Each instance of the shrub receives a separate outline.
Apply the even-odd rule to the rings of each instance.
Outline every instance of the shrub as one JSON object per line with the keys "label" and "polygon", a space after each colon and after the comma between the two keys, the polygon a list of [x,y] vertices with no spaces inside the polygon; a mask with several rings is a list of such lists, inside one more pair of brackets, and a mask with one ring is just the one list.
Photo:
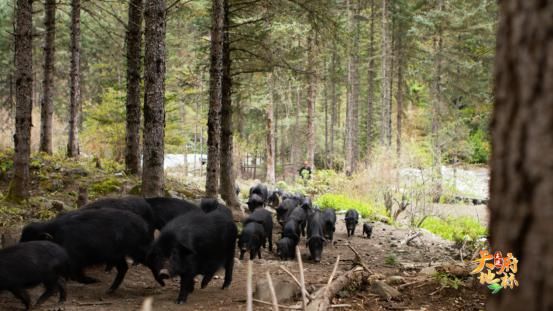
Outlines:
{"label": "shrub", "polygon": [[483,235],[487,235],[487,229],[476,220],[470,217],[463,217],[442,219],[437,217],[427,217],[420,226],[429,231],[446,239],[454,241],[463,241],[465,238],[473,240]]}
{"label": "shrub", "polygon": [[325,194],[315,199],[315,204],[323,208],[330,208],[334,209],[338,211],[345,211],[350,209],[354,209],[358,211],[363,218],[376,218],[377,215],[386,215],[384,208],[378,208],[371,204],[367,202],[363,202],[359,200],[351,199],[344,195],[338,194]]}

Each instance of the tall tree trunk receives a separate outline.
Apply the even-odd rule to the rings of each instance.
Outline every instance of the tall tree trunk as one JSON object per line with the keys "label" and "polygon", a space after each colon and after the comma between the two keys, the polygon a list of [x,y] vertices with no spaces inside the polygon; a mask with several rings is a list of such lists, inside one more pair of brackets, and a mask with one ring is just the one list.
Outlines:
{"label": "tall tree trunk", "polygon": [[389,25],[388,0],[382,0],[382,63],[381,67],[382,73],[382,80],[381,95],[382,99],[381,124],[381,133],[380,138],[382,144],[388,147],[391,145],[391,130],[390,126],[391,122],[391,113],[390,108],[391,104],[390,89],[390,74],[391,58],[390,60],[391,53],[390,42]]}
{"label": "tall tree trunk", "polygon": [[330,156],[329,167],[333,168],[334,167],[335,143],[336,134],[337,116],[337,100],[338,102],[336,87],[336,66],[337,58],[336,45],[334,42],[334,48],[332,53],[331,68],[331,75],[330,79],[331,85],[331,96],[332,100],[331,105],[331,113],[330,136]]}
{"label": "tall tree trunk", "polygon": [[[351,172],[356,172],[359,153],[359,98],[359,48],[360,26],[359,18],[355,18],[352,55],[352,62],[351,91],[351,96],[352,106],[351,110],[352,134],[352,155]],[[359,16],[360,1],[355,2],[354,15]]]}
{"label": "tall tree trunk", "polygon": [[52,126],[53,104],[53,85],[55,54],[55,39],[56,27],[55,23],[56,5],[56,0],[45,0],[45,15],[44,19],[45,35],[44,49],[43,78],[43,94],[41,104],[41,127],[39,149],[41,151],[52,155]]}
{"label": "tall tree trunk", "polygon": [[403,56],[404,58],[403,52],[402,37],[404,34],[402,30],[401,24],[398,25],[397,48],[397,90],[396,100],[397,104],[396,127],[396,151],[398,159],[400,159],[401,153],[401,141],[402,127],[403,105],[403,83],[404,85],[403,76],[403,69],[404,63]]}
{"label": "tall tree trunk", "polygon": [[136,175],[140,173],[140,139],[141,105],[140,91],[141,81],[141,56],[142,34],[143,4],[143,0],[129,0],[127,34],[126,33],[127,44],[127,87],[126,110],[126,140],[125,159],[126,171],[131,174]]}
{"label": "tall tree trunk", "polygon": [[350,44],[351,46],[348,50],[348,95],[346,121],[346,161],[345,166],[346,170],[346,174],[350,175],[356,170],[358,147],[358,130],[359,126],[358,111],[358,76],[359,24],[358,20],[354,21],[354,13],[357,14],[359,5],[356,2],[354,10],[351,9],[349,1],[347,1],[349,31],[352,35]]}
{"label": "tall tree trunk", "polygon": [[312,28],[308,38],[308,68],[311,72],[308,77],[307,102],[307,160],[312,167],[314,167],[315,161],[314,162],[315,146],[315,132],[314,123],[315,105],[317,88],[317,84],[316,45],[316,32]]}
{"label": "tall tree trunk", "polygon": [[326,58],[323,67],[325,78],[323,88],[324,124],[324,169],[328,169],[330,147],[329,146],[329,126],[328,121],[329,117],[328,108],[328,90],[327,92],[328,84],[328,71],[327,62]]}
{"label": "tall tree trunk", "polygon": [[[432,86],[433,99],[431,123],[432,143],[432,149],[433,159],[432,166],[433,172],[432,177],[434,185],[433,196],[434,201],[438,201],[442,193],[441,155],[442,154],[441,150],[440,133],[442,108],[441,95],[442,57],[443,47],[443,30],[441,26],[438,26],[438,30],[434,40],[434,74]],[[443,0],[438,0],[438,11],[443,11]]]}
{"label": "tall tree trunk", "polygon": [[69,117],[69,131],[67,149],[67,157],[76,157],[80,154],[78,133],[80,121],[81,104],[80,87],[80,17],[81,5],[80,0],[71,0],[71,57],[70,80],[70,94]]}
{"label": "tall tree trunk", "polygon": [[223,38],[223,49],[222,54],[223,68],[221,100],[221,128],[220,151],[220,190],[221,196],[229,208],[236,210],[240,210],[240,204],[236,195],[235,188],[235,175],[233,161],[233,142],[232,119],[232,106],[231,97],[232,91],[231,69],[230,46],[229,15],[229,0],[223,0],[224,15]]}
{"label": "tall tree trunk", "polygon": [[[295,133],[300,136],[299,134],[301,130],[300,129],[300,124],[301,102],[301,88],[299,85],[296,89],[296,100],[295,115],[295,119],[293,129],[294,133]],[[300,157],[301,145],[305,142],[303,141],[299,141],[296,143],[292,144],[292,165],[296,165],[302,160],[298,157]]]}
{"label": "tall tree trunk", "polygon": [[165,63],[166,49],[165,45],[166,23],[166,5],[164,0],[148,0],[144,11],[145,27],[145,45],[144,68],[145,89],[144,108],[143,158],[142,181],[142,192],[145,197],[152,196],[161,196],[163,193],[164,179],[164,138],[165,116],[164,98],[165,92],[165,75],[166,67]]}
{"label": "tall tree trunk", "polygon": [[222,106],[223,88],[222,90],[224,63],[223,65],[225,7],[224,0],[212,0],[212,7],[211,41],[210,60],[210,74],[209,97],[208,126],[208,141],[207,143],[208,153],[206,179],[206,195],[209,197],[217,197],[219,188],[220,162],[220,148],[221,128],[220,117]]}
{"label": "tall tree trunk", "polygon": [[30,195],[30,184],[29,161],[30,155],[32,100],[32,0],[17,0],[16,15],[15,47],[16,103],[16,116],[14,142],[15,149],[14,160],[14,176],[9,189],[7,199],[11,201],[19,201],[23,199],[27,199]]}
{"label": "tall tree trunk", "polygon": [[553,112],[551,104],[553,97],[551,85],[553,74],[550,66],[553,62],[553,19],[543,12],[551,12],[551,4],[535,0],[500,1],[499,9],[500,19],[498,28],[495,70],[495,104],[491,129],[492,144],[490,192],[490,230],[492,250],[512,253],[519,260],[517,277],[520,287],[495,295],[491,295],[487,310],[553,310],[553,275],[553,229],[551,225],[553,212],[553,178],[552,167],[553,137],[551,127],[553,123]]}
{"label": "tall tree trunk", "polygon": [[266,109],[266,124],[267,128],[266,141],[266,182],[271,184],[275,184],[275,137],[274,114],[274,101],[276,100],[275,89],[275,80],[274,73],[271,73],[269,79],[268,77],[269,88],[271,95],[271,99],[268,101]]}
{"label": "tall tree trunk", "polygon": [[366,126],[367,134],[366,132],[367,140],[367,160],[370,160],[373,145],[373,134],[374,112],[375,72],[375,63],[374,59],[375,55],[374,47],[375,43],[374,36],[374,23],[376,16],[375,12],[376,8],[375,4],[375,0],[370,0],[371,19],[370,20],[370,34],[368,54],[368,65],[369,63],[368,72],[367,101],[367,122]]}

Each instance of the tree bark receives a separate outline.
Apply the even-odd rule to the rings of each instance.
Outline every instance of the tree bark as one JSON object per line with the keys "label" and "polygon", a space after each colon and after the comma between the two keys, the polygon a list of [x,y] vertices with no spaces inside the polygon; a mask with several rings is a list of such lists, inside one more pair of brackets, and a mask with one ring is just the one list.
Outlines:
{"label": "tree bark", "polygon": [[32,0],[17,0],[16,13],[15,48],[15,73],[16,85],[15,89],[16,103],[16,116],[14,142],[15,151],[14,158],[14,175],[7,198],[8,200],[17,202],[26,199],[30,196],[30,182],[29,163],[30,155],[32,100]]}
{"label": "tree bark", "polygon": [[[431,89],[433,94],[432,114],[431,118],[432,148],[433,159],[432,164],[433,174],[433,200],[438,201],[441,196],[442,192],[441,156],[440,133],[442,108],[441,95],[442,58],[443,46],[443,30],[441,26],[438,26],[437,33],[434,39],[434,75]],[[438,11],[443,11],[443,0],[438,0]]]}
{"label": "tree bark", "polygon": [[490,193],[490,219],[491,251],[511,252],[519,261],[516,277],[520,286],[507,292],[491,296],[487,310],[553,310],[553,281],[551,277],[553,269],[553,230],[551,225],[553,212],[553,177],[552,166],[553,138],[552,134],[553,114],[551,103],[553,96],[551,85],[553,74],[551,67],[553,60],[553,21],[550,17],[553,9],[550,3],[534,0],[499,1],[500,21],[498,27],[495,72],[495,103],[491,128],[492,143]]}
{"label": "tree bark", "polygon": [[397,90],[396,101],[397,105],[396,126],[396,151],[398,159],[400,159],[401,153],[401,141],[402,127],[403,105],[403,83],[404,85],[403,76],[403,67],[404,63],[403,56],[403,51],[402,38],[403,34],[401,25],[398,26],[397,47],[397,54],[396,52],[397,60]]}
{"label": "tree bark", "polygon": [[382,0],[382,63],[381,67],[382,73],[382,83],[381,92],[382,102],[381,121],[382,125],[380,138],[383,145],[390,147],[391,143],[391,113],[390,109],[391,105],[390,82],[390,69],[391,61],[390,57],[391,53],[388,14],[388,0]]}
{"label": "tree bark", "polygon": [[55,40],[56,26],[55,22],[56,6],[56,0],[45,0],[45,15],[44,19],[45,35],[44,49],[43,78],[43,94],[41,102],[41,127],[39,149],[41,151],[52,155],[52,126],[53,104],[53,86],[55,55]]}
{"label": "tree bark", "polygon": [[125,159],[126,171],[134,176],[140,173],[140,136],[141,114],[141,88],[141,56],[142,34],[143,4],[143,0],[129,0],[128,17],[128,21],[126,37],[127,41],[127,87],[126,110],[126,140]]}
{"label": "tree bark", "polygon": [[307,160],[313,169],[315,163],[314,159],[315,149],[315,132],[314,123],[315,105],[317,88],[317,84],[316,45],[316,32],[312,28],[308,38],[308,68],[311,72],[308,77],[307,100],[306,102],[307,106]]}
{"label": "tree bark", "polygon": [[368,61],[369,66],[368,71],[367,101],[367,122],[366,126],[367,134],[367,158],[369,161],[372,151],[373,136],[374,108],[374,102],[375,82],[374,84],[375,76],[375,63],[374,59],[375,55],[374,48],[375,43],[374,40],[374,23],[376,16],[375,11],[376,7],[375,4],[375,0],[370,0],[371,19],[370,20],[370,36],[369,40]]}
{"label": "tree bark", "polygon": [[71,0],[71,57],[70,80],[70,93],[69,116],[69,132],[67,148],[67,157],[78,157],[80,153],[79,146],[79,140],[78,135],[80,120],[81,105],[80,86],[80,17],[81,5],[80,0]]}
{"label": "tree bark", "polygon": [[349,1],[347,1],[349,30],[353,35],[351,38],[352,47],[348,49],[348,95],[346,121],[346,164],[345,166],[346,174],[350,175],[356,170],[358,150],[358,130],[359,126],[358,111],[358,87],[359,89],[358,79],[359,29],[359,22],[357,19],[354,23],[354,13],[358,14],[359,5],[357,3],[352,11]]}
{"label": "tree bark", "polygon": [[223,63],[224,20],[225,14],[224,0],[212,0],[212,7],[211,41],[210,60],[210,74],[209,97],[208,126],[208,139],[207,143],[208,153],[206,173],[206,196],[211,197],[217,197],[219,188],[220,160],[220,148],[221,128],[220,117],[222,106]]}
{"label": "tree bark", "polygon": [[144,69],[145,87],[144,110],[144,127],[143,140],[144,144],[143,157],[142,188],[142,192],[145,197],[163,195],[164,175],[164,138],[165,116],[164,98],[165,92],[165,73],[166,67],[165,63],[166,49],[165,44],[166,22],[166,5],[164,0],[148,0],[144,11],[145,23],[145,46]]}
{"label": "tree bark", "polygon": [[229,5],[228,0],[223,0],[224,15],[223,36],[223,49],[222,54],[223,68],[221,100],[221,118],[220,159],[220,189],[221,196],[231,210],[240,210],[240,204],[236,195],[235,188],[235,175],[233,161],[233,142],[232,119],[232,106],[231,97],[232,91],[231,69],[230,46],[229,15]]}
{"label": "tree bark", "polygon": [[274,102],[276,98],[275,93],[275,82],[274,73],[272,73],[268,79],[269,87],[271,94],[271,99],[268,101],[266,109],[266,124],[267,128],[266,139],[266,182],[270,184],[275,184],[275,137],[274,114]]}
{"label": "tree bark", "polygon": [[332,169],[334,167],[334,163],[335,145],[337,119],[337,109],[338,101],[336,87],[336,68],[337,58],[336,45],[334,42],[334,48],[332,53],[331,68],[331,79],[330,77],[331,85],[331,96],[332,100],[331,107],[331,113],[330,136],[330,158],[329,165]]}

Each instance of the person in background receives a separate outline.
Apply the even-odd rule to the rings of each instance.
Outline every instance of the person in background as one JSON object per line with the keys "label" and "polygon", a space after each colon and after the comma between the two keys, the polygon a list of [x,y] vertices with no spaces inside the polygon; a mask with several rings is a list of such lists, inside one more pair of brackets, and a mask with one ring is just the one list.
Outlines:
{"label": "person in background", "polygon": [[299,169],[299,174],[302,179],[307,180],[311,179],[312,170],[307,161],[305,161],[303,166]]}

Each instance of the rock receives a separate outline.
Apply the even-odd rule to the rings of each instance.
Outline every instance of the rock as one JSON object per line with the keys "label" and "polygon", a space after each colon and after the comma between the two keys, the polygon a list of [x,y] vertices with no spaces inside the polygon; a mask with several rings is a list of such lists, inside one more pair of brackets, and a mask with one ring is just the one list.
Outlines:
{"label": "rock", "polygon": [[51,208],[57,212],[59,212],[63,211],[65,206],[63,202],[55,200],[54,200],[49,204],[51,204]]}
{"label": "rock", "polygon": [[[293,298],[301,294],[299,287],[294,283],[274,278],[272,278],[273,285],[275,290],[276,296],[279,303],[293,300]],[[267,279],[262,279],[257,282],[255,287],[255,291],[253,295],[253,298],[269,302],[272,301],[271,295]]]}
{"label": "rock", "polygon": [[400,296],[400,293],[394,288],[382,281],[374,281],[370,287],[370,291],[375,294],[388,301],[392,299],[394,299]]}
{"label": "rock", "polygon": [[459,278],[464,278],[470,276],[470,268],[457,264],[447,264],[436,268],[437,271],[444,272]]}
{"label": "rock", "polygon": [[386,279],[386,283],[390,285],[398,285],[403,284],[405,283],[405,279],[401,276],[391,276]]}
{"label": "rock", "polygon": [[371,284],[377,281],[385,279],[385,276],[382,274],[378,273],[374,273],[374,274],[369,276],[368,279],[369,284]]}
{"label": "rock", "polygon": [[420,270],[419,274],[421,274],[430,276],[435,274],[436,272],[436,268],[434,267],[426,267]]}

